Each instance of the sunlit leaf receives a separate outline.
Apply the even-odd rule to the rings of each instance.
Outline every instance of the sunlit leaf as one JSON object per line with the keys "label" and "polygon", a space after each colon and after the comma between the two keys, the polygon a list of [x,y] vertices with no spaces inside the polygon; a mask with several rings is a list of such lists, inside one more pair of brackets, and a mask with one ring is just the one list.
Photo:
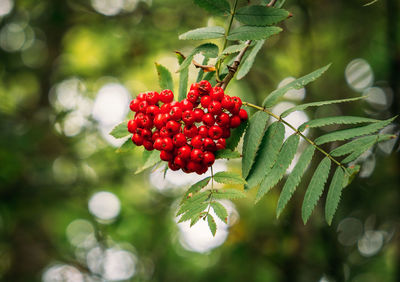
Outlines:
{"label": "sunlit leaf", "polygon": [[231,40],[259,40],[266,39],[281,32],[283,30],[279,27],[278,27],[273,26],[269,27],[247,26],[239,26],[231,31],[226,39]]}
{"label": "sunlit leaf", "polygon": [[219,183],[226,184],[246,184],[246,181],[239,175],[235,173],[231,172],[219,172],[214,175],[214,180]]}
{"label": "sunlit leaf", "polygon": [[172,92],[174,87],[171,73],[169,71],[167,68],[157,63],[155,63],[158,75],[159,80],[159,84],[162,90],[163,89],[170,89]]}
{"label": "sunlit leaf", "polygon": [[298,129],[299,131],[303,131],[308,128],[314,128],[321,127],[329,125],[344,124],[351,124],[366,123],[370,123],[379,122],[379,120],[362,117],[350,116],[333,116],[331,117],[326,117],[308,121],[302,124]]}
{"label": "sunlit leaf", "polygon": [[194,29],[180,35],[178,39],[185,40],[195,40],[214,39],[224,37],[225,33],[225,29],[222,27],[218,26],[214,26],[212,27],[206,27]]}
{"label": "sunlit leaf", "polygon": [[110,133],[110,135],[111,135],[116,138],[123,138],[127,136],[132,133],[128,132],[127,123],[129,121],[124,121],[114,127]]}
{"label": "sunlit leaf", "polygon": [[239,70],[238,70],[236,78],[239,80],[245,76],[247,75],[254,63],[256,57],[258,53],[261,49],[265,42],[265,40],[261,40],[257,42],[248,55],[244,61],[244,62],[241,63],[240,66]]}

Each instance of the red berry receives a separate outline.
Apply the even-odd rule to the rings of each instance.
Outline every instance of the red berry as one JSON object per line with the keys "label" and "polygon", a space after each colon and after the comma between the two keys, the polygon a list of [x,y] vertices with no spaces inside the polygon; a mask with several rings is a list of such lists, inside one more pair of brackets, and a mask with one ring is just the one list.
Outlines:
{"label": "red berry", "polygon": [[203,143],[205,150],[210,151],[215,151],[216,149],[216,145],[212,139],[208,137],[206,138],[204,138]]}
{"label": "red berry", "polygon": [[157,138],[154,142],[153,146],[155,149],[160,151],[161,149],[162,151],[162,145],[163,141],[162,138]]}
{"label": "red berry", "polygon": [[203,108],[207,108],[210,104],[212,100],[210,96],[203,96],[201,99],[201,104]]}
{"label": "red berry", "polygon": [[153,144],[152,142],[147,140],[143,140],[143,146],[144,146],[146,150],[151,151],[154,149]]}
{"label": "red berry", "polygon": [[159,96],[158,92],[152,91],[154,92],[148,92],[147,94],[146,101],[151,105],[153,105],[159,102]]}
{"label": "red berry", "polygon": [[173,144],[172,139],[168,137],[164,137],[162,140],[162,149],[166,151],[172,151],[174,147]]}
{"label": "red berry", "polygon": [[148,128],[147,130],[146,128],[142,130],[141,135],[144,139],[150,139],[152,135],[152,133]]}
{"label": "red berry", "polygon": [[193,161],[189,161],[186,167],[187,171],[190,172],[194,172],[200,169],[201,167],[201,165],[200,164]]}
{"label": "red berry", "polygon": [[160,159],[164,161],[169,161],[173,160],[173,156],[174,157],[172,153],[164,150],[163,149],[160,153]]}
{"label": "red berry", "polygon": [[160,109],[160,112],[164,114],[168,114],[170,111],[172,107],[170,103],[168,103],[163,105],[162,105]]}
{"label": "red berry", "polygon": [[168,121],[166,125],[166,129],[172,134],[175,134],[179,132],[181,128],[180,123],[179,123],[176,121],[171,120],[169,121]]}
{"label": "red berry", "polygon": [[186,123],[185,124],[189,125],[194,123],[195,121],[195,119],[193,115],[193,111],[189,110],[187,110],[183,112],[182,117],[182,121]]}
{"label": "red berry", "polygon": [[202,120],[203,114],[204,116],[204,111],[202,109],[198,108],[197,108],[193,110],[193,115],[195,122],[201,122]]}
{"label": "red berry", "polygon": [[174,96],[172,91],[168,89],[161,91],[161,93],[159,95],[159,100],[164,103],[169,103],[173,101]]}
{"label": "red berry", "polygon": [[220,102],[216,101],[212,101],[208,107],[209,114],[210,113],[214,115],[218,115],[221,114],[222,110],[222,107]]}
{"label": "red berry", "polygon": [[163,114],[157,114],[154,119],[154,126],[158,129],[162,128],[165,124],[164,122],[164,118]]}
{"label": "red berry", "polygon": [[146,110],[146,113],[149,117],[150,115],[150,118],[154,119],[156,115],[158,115],[160,112],[160,110],[158,106],[154,105],[150,105]]}
{"label": "red berry", "polygon": [[216,143],[217,150],[220,150],[225,149],[226,145],[226,139],[222,138],[221,138],[217,140],[217,145]]}
{"label": "red berry", "polygon": [[182,168],[186,166],[186,162],[182,157],[178,156],[176,156],[174,160],[174,164],[180,168]]}
{"label": "red berry", "polygon": [[199,127],[198,130],[198,135],[200,135],[202,137],[208,137],[208,128],[205,126],[203,125]]}
{"label": "red berry", "polygon": [[199,82],[198,85],[199,94],[202,95],[204,95],[209,94],[212,89],[212,87],[209,81],[203,80]]}
{"label": "red berry", "polygon": [[170,137],[171,135],[171,134],[167,128],[166,127],[162,127],[159,132],[160,132],[159,135],[160,133],[160,137],[164,138],[166,137]]}
{"label": "red berry", "polygon": [[190,102],[194,104],[195,103],[196,103],[199,96],[199,94],[197,90],[190,90],[187,96],[187,98]]}
{"label": "red berry", "polygon": [[203,138],[199,135],[197,135],[191,139],[191,144],[194,148],[199,149],[201,149],[203,145],[203,140],[202,140]]}
{"label": "red berry", "polygon": [[159,131],[157,129],[154,133],[153,131],[152,137],[153,138],[151,138],[154,143],[156,139],[160,137]]}
{"label": "red berry", "polygon": [[137,99],[133,99],[130,103],[130,107],[131,111],[137,112],[139,109],[139,105],[140,101]]}
{"label": "red berry", "polygon": [[127,126],[128,130],[130,133],[134,133],[136,130],[138,126],[137,121],[133,120],[129,120]]}
{"label": "red berry", "polygon": [[222,98],[221,104],[224,109],[230,110],[234,106],[234,102],[232,100],[230,96],[226,95],[224,95],[223,100]]}
{"label": "red berry", "polygon": [[193,83],[192,85],[191,83],[190,90],[196,90],[197,91],[199,86],[198,83]]}
{"label": "red berry", "polygon": [[176,106],[172,107],[169,113],[171,119],[178,121],[181,119],[182,115],[182,109],[180,107]]}
{"label": "red berry", "polygon": [[213,153],[209,152],[205,152],[203,156],[203,164],[207,166],[211,166],[214,162],[215,161],[215,157]]}
{"label": "red berry", "polygon": [[221,113],[218,117],[217,115],[216,122],[217,124],[222,127],[226,126],[230,124],[230,117],[229,115],[225,113]]}
{"label": "red berry", "polygon": [[221,127],[217,126],[213,125],[215,126],[211,126],[208,133],[209,133],[209,137],[215,140],[220,138],[222,135],[223,131]]}
{"label": "red berry", "polygon": [[221,87],[215,86],[212,90],[210,94],[210,96],[213,100],[220,101],[223,99],[224,95],[224,91]]}
{"label": "red berry", "polygon": [[239,106],[239,109],[242,105],[242,102],[240,98],[235,96],[233,98],[232,96],[232,101]]}
{"label": "red berry", "polygon": [[239,114],[240,119],[243,120],[243,121],[248,119],[248,114],[246,110],[242,109],[240,109]]}
{"label": "red berry", "polygon": [[147,93],[141,93],[137,96],[136,100],[137,99],[140,101],[145,101],[147,96]]}
{"label": "red berry", "polygon": [[199,149],[193,149],[191,153],[191,156],[190,157],[192,161],[197,162],[201,162],[203,159],[203,151]]}
{"label": "red berry", "polygon": [[141,101],[138,106],[138,111],[144,113],[146,113],[147,108],[149,105],[147,101]]}
{"label": "red berry", "polygon": [[222,138],[225,138],[226,139],[230,137],[231,133],[229,128],[223,128]]}
{"label": "red berry", "polygon": [[181,102],[181,107],[182,111],[191,110],[193,109],[193,104],[187,99],[183,99]]}
{"label": "red berry", "polygon": [[215,121],[215,120],[212,114],[208,113],[204,115],[202,119],[203,123],[209,126],[210,126],[214,125]]}
{"label": "red berry", "polygon": [[153,121],[148,115],[144,115],[142,119],[141,118],[141,123],[144,128],[149,128],[153,127]]}
{"label": "red berry", "polygon": [[235,128],[237,127],[241,124],[241,120],[239,116],[233,116],[230,121],[230,126],[231,128]]}
{"label": "red berry", "polygon": [[140,134],[136,133],[134,135],[133,133],[132,139],[133,143],[138,146],[141,146],[143,143],[143,138]]}
{"label": "red berry", "polygon": [[200,165],[200,166],[196,171],[196,173],[200,175],[205,173],[206,171],[207,173],[208,167],[205,165]]}
{"label": "red berry", "polygon": [[178,150],[177,155],[181,157],[182,159],[187,160],[190,158],[191,154],[191,148],[187,145],[185,145],[181,147]]}
{"label": "red berry", "polygon": [[180,169],[180,167],[173,162],[171,161],[169,161],[168,164],[168,166],[171,170],[176,171]]}
{"label": "red berry", "polygon": [[187,141],[185,135],[183,133],[180,133],[176,134],[173,138],[173,142],[174,146],[178,148],[183,146],[185,145]]}
{"label": "red berry", "polygon": [[198,133],[197,127],[193,124],[191,125],[185,125],[184,130],[184,132],[183,132],[185,136],[191,138],[197,135]]}

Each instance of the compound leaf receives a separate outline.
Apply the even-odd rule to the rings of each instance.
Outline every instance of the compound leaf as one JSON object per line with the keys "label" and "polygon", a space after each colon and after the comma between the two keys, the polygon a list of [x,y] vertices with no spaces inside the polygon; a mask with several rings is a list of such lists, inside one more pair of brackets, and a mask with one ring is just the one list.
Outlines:
{"label": "compound leaf", "polygon": [[259,40],[261,41],[257,41],[257,42],[250,52],[247,57],[242,64],[241,64],[236,77],[239,80],[245,76],[247,75],[254,63],[256,57],[258,53],[261,49],[265,42],[265,40]]}
{"label": "compound leaf", "polygon": [[216,222],[215,221],[213,217],[211,217],[213,216],[209,214],[208,213],[207,218],[208,225],[213,236],[215,236],[217,228]]}
{"label": "compound leaf", "polygon": [[124,121],[114,127],[110,133],[113,137],[117,138],[117,139],[126,137],[127,136],[132,133],[128,132],[127,123],[129,121]]}
{"label": "compound leaf", "polygon": [[246,181],[239,175],[235,173],[231,172],[219,172],[215,174],[214,175],[214,180],[219,183],[226,184],[246,184]]}
{"label": "compound leaf", "polygon": [[326,200],[325,209],[325,217],[328,224],[331,225],[332,220],[335,213],[340,200],[341,194],[344,187],[345,181],[345,174],[344,170],[340,167],[337,167],[337,168],[331,182]]}
{"label": "compound leaf", "polygon": [[244,198],[247,196],[242,191],[235,189],[217,189],[213,194],[214,199],[233,199]]}
{"label": "compound leaf", "polygon": [[308,121],[302,124],[298,129],[299,131],[303,131],[308,128],[316,128],[325,126],[329,125],[342,124],[349,124],[368,123],[372,123],[379,122],[379,120],[361,117],[351,116],[334,116],[332,117],[326,117]]}
{"label": "compound leaf", "polygon": [[218,15],[226,15],[230,13],[230,7],[229,3],[225,0],[194,0],[195,4],[213,14]]}
{"label": "compound leaf", "polygon": [[227,139],[226,144],[226,148],[233,150],[235,150],[242,136],[248,125],[248,121],[246,120],[241,123],[240,126],[231,131],[231,136]]}
{"label": "compound leaf", "polygon": [[172,76],[168,69],[162,65],[155,63],[158,75],[159,80],[159,84],[162,90],[163,89],[170,89],[172,92],[174,87],[173,83]]}
{"label": "compound leaf", "polygon": [[227,38],[229,40],[257,40],[266,39],[272,36],[281,32],[283,30],[279,27],[273,26],[269,27],[247,26],[239,26],[231,31]]}
{"label": "compound leaf", "polygon": [[228,213],[226,209],[221,203],[217,202],[212,202],[211,205],[216,215],[225,223],[229,222],[228,221]]}
{"label": "compound leaf", "polygon": [[180,35],[179,38],[181,40],[195,40],[214,39],[224,37],[225,33],[225,29],[223,27],[217,26],[213,26],[211,27],[205,27],[194,29]]}
{"label": "compound leaf", "polygon": [[289,14],[285,9],[279,9],[265,6],[255,5],[250,6],[246,6],[241,8],[236,11],[235,18],[240,22],[247,25],[254,26],[266,26],[270,25],[275,24],[287,18]]}

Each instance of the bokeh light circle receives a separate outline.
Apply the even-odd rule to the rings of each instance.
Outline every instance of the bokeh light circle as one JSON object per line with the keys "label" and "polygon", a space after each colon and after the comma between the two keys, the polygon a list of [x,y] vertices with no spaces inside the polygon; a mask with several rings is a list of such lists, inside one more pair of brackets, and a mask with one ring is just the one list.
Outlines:
{"label": "bokeh light circle", "polygon": [[95,193],[89,200],[88,207],[90,212],[99,219],[104,220],[111,220],[117,217],[120,211],[121,206],[118,197],[112,193],[103,191]]}

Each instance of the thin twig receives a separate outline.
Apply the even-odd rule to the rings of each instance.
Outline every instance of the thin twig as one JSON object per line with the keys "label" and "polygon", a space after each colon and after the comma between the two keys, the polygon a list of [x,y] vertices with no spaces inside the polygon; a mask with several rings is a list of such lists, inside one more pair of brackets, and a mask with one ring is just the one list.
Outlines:
{"label": "thin twig", "polygon": [[266,5],[269,7],[270,7],[274,6],[277,1],[278,0],[272,0]]}

